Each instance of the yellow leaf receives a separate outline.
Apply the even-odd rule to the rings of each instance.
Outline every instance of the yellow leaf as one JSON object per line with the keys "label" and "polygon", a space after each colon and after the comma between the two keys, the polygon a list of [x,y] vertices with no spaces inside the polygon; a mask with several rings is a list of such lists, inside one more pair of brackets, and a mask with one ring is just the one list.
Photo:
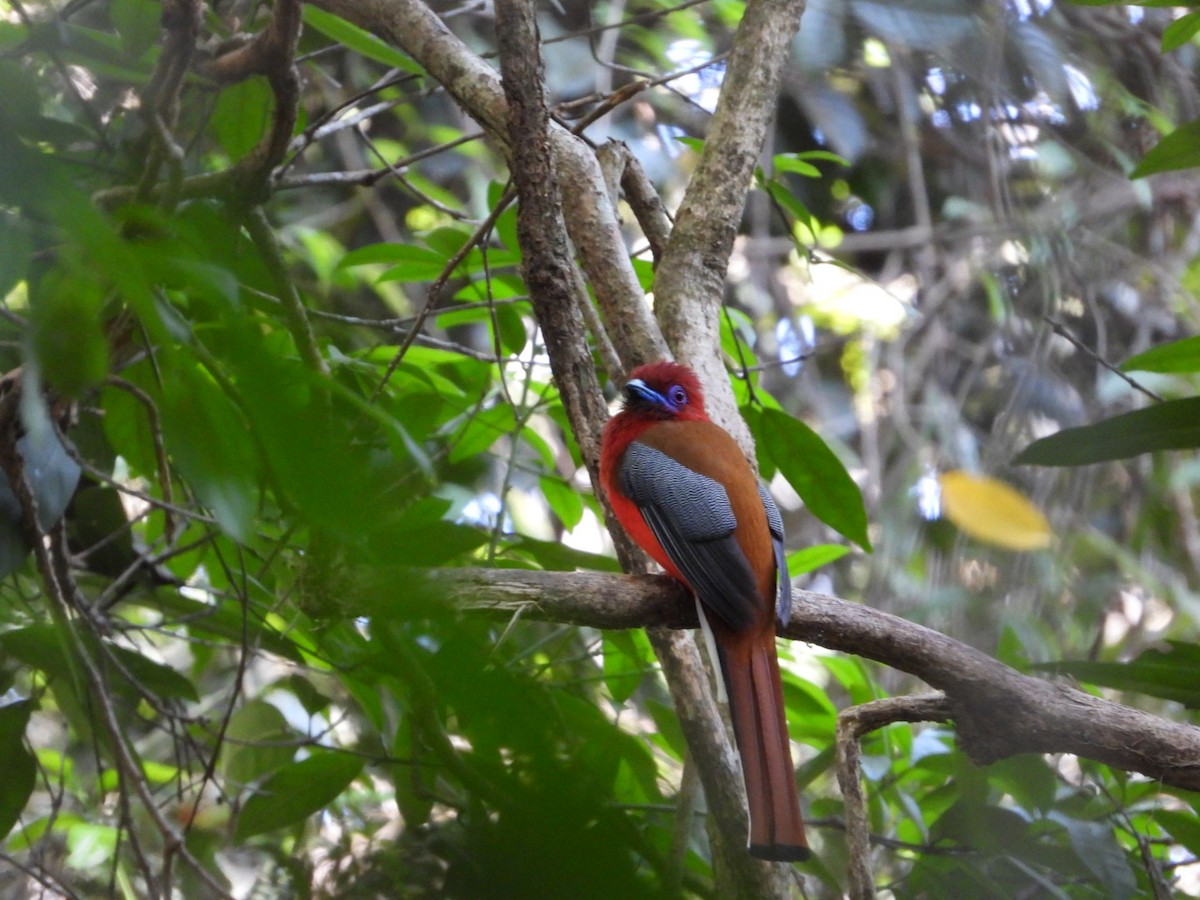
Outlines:
{"label": "yellow leaf", "polygon": [[1022,494],[1010,486],[992,478],[972,475],[962,471],[951,471],[939,475],[944,516],[966,534],[986,543],[1016,551],[1044,549],[1052,543],[1052,532],[1044,515]]}

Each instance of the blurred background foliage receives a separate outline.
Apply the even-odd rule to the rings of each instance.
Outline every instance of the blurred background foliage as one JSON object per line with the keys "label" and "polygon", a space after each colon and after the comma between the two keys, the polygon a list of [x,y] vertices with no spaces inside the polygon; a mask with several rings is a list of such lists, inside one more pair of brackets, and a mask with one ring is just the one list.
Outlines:
{"label": "blurred background foliage", "polygon": [[[298,51],[303,97],[296,132],[270,184],[266,237],[240,199],[212,186],[263,138],[273,101],[263,78],[226,86],[189,76],[172,125],[146,114],[146,93],[162,56],[161,7],[149,0],[3,0],[0,19],[0,333],[9,463],[18,452],[52,542],[38,557],[62,561],[49,591],[8,481],[0,493],[0,892],[5,896],[145,896],[164,859],[181,895],[400,897],[715,896],[703,821],[681,830],[675,820],[685,749],[645,636],[458,615],[419,587],[410,567],[483,566],[616,569],[519,280],[514,210],[499,211],[506,169],[442,89],[402,52],[312,6]],[[1196,394],[1195,366],[1124,376],[1117,363],[1197,330],[1200,182],[1187,169],[1130,181],[1130,170],[1163,135],[1200,116],[1194,15],[1166,8],[1013,0],[810,0],[758,182],[731,263],[722,346],[787,524],[797,572],[826,563],[807,584],[923,622],[1021,667],[1055,668],[1175,720],[1196,722],[1200,551],[1195,453],[1158,453],[1083,468],[1013,465],[1031,440],[1138,408]],[[1072,757],[1023,757],[976,769],[942,728],[893,725],[864,748],[879,884],[898,897],[1200,895],[1197,797]],[[740,1],[566,3],[541,9],[550,97],[568,123],[637,78],[654,84],[587,128],[590,140],[626,140],[672,207],[680,196],[720,83]],[[819,861],[804,868],[809,896],[839,896],[844,859],[831,751],[836,709],[917,686],[876,665],[796,645],[782,648],[790,720]],[[802,463],[771,430],[776,406],[809,422],[837,452],[865,495],[874,551],[808,548],[842,541],[800,504],[787,479]],[[204,9],[201,57],[269,20],[264,4],[234,0]],[[449,27],[479,53],[493,52],[494,22],[488,4],[435,4]],[[495,224],[435,291],[446,264],[493,211]],[[629,247],[647,287],[653,277],[644,238],[630,224]],[[302,299],[313,336],[296,324],[281,277]],[[164,822],[186,830],[182,852],[164,848]],[[123,765],[107,716],[133,756]]]}

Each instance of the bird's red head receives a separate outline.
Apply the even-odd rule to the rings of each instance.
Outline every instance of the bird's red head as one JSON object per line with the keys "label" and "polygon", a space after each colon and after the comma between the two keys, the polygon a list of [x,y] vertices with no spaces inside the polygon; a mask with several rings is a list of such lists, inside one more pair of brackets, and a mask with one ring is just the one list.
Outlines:
{"label": "bird's red head", "polygon": [[690,368],[671,361],[661,361],[639,367],[633,371],[624,387],[624,411],[655,418],[668,419],[706,419],[703,393],[698,377]]}

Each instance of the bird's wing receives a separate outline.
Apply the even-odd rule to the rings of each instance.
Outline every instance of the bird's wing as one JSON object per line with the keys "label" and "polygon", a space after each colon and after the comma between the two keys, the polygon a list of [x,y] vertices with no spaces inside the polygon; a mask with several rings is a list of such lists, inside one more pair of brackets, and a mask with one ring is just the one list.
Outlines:
{"label": "bird's wing", "polygon": [[[734,536],[737,522],[724,486],[717,481],[688,468],[661,451],[634,440],[622,457],[619,474],[621,490],[639,509],[647,525],[670,559],[702,602],[732,629],[740,632],[751,625],[760,607],[753,570]],[[778,521],[778,534],[782,537],[782,522]]]}
{"label": "bird's wing", "polygon": [[771,534],[777,572],[776,585],[776,616],[780,625],[786,625],[790,619],[792,601],[791,586],[784,543],[784,534],[782,517],[771,495],[763,483],[759,481],[758,486],[760,496],[765,507],[769,530]]}

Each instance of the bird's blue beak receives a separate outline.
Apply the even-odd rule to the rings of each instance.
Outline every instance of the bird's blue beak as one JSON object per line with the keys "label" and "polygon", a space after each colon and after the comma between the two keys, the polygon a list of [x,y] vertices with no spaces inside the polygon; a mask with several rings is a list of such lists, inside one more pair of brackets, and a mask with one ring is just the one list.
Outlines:
{"label": "bird's blue beak", "polygon": [[665,398],[647,385],[640,379],[633,379],[625,383],[624,390],[627,400],[631,402],[647,402],[661,405],[665,405]]}

